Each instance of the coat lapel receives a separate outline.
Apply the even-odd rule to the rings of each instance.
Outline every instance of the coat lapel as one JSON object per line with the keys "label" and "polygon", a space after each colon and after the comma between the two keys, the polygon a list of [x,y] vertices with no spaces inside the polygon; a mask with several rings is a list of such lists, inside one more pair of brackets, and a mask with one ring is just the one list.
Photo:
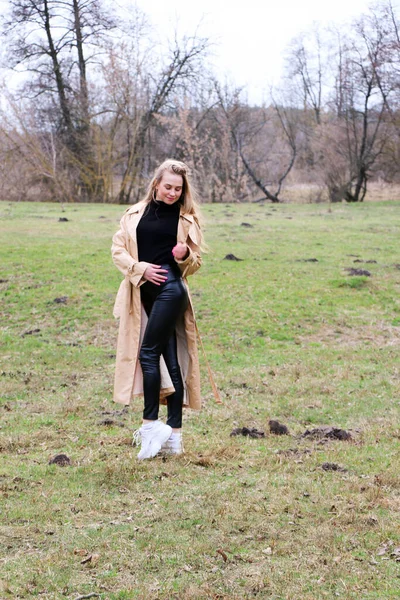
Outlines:
{"label": "coat lapel", "polygon": [[193,221],[193,216],[183,212],[183,207],[181,207],[180,212],[180,217],[178,225],[177,241],[182,243],[186,243],[189,234],[189,230]]}
{"label": "coat lapel", "polygon": [[131,246],[134,246],[135,252],[135,256],[132,258],[138,259],[136,232],[137,227],[140,220],[148,203],[140,202],[126,210],[129,217],[127,224],[127,231],[129,235],[131,243]]}

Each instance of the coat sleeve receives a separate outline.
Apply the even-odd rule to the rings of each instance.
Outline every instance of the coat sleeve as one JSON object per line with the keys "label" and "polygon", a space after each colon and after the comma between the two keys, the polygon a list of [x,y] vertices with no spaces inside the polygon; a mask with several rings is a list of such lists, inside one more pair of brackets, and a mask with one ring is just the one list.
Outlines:
{"label": "coat sleeve", "polygon": [[193,274],[201,267],[202,259],[199,246],[200,234],[200,229],[198,224],[194,221],[190,226],[186,243],[187,244],[189,253],[187,257],[183,260],[175,259],[182,273],[182,277],[186,277]]}
{"label": "coat sleeve", "polygon": [[148,262],[135,260],[128,251],[128,235],[125,222],[126,217],[124,215],[120,222],[120,228],[113,237],[111,251],[113,261],[117,268],[121,271],[124,276],[129,278],[130,282],[136,287],[141,285],[146,281],[142,278],[144,273],[149,264]]}

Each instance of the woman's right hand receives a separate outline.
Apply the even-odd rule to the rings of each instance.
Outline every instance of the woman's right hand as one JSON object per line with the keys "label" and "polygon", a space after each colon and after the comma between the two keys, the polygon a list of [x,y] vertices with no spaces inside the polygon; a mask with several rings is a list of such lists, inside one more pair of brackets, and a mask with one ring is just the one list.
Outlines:
{"label": "woman's right hand", "polygon": [[148,281],[156,285],[160,285],[168,279],[163,273],[168,273],[167,269],[162,269],[160,265],[150,264],[146,269],[143,274],[143,278]]}

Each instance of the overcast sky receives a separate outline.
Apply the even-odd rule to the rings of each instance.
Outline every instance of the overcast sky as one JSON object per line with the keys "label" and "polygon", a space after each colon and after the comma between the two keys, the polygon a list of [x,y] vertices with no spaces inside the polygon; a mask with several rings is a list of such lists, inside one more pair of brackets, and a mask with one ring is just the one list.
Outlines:
{"label": "overcast sky", "polygon": [[[264,92],[274,80],[278,79],[281,72],[283,52],[290,39],[311,26],[313,21],[342,23],[348,21],[366,11],[370,3],[370,0],[269,0],[197,0],[136,0],[136,4],[148,15],[152,24],[157,28],[159,37],[167,36],[173,32],[177,22],[179,34],[192,34],[198,24],[202,23],[199,32],[215,41],[213,62],[220,76],[225,74],[238,85],[247,85],[249,102],[262,102]],[[400,0],[392,0],[393,6],[400,7]],[[117,0],[119,6],[123,5],[123,0]]]}
{"label": "overcast sky", "polygon": [[[284,52],[291,39],[312,26],[313,22],[343,24],[367,11],[372,0],[268,0],[165,0],[113,0],[119,8],[119,13],[129,13],[128,5],[134,3],[144,12],[155,29],[159,41],[172,39],[176,28],[179,35],[193,35],[197,28],[200,36],[208,37],[213,43],[211,60],[214,65],[217,76],[222,82],[225,77],[234,84],[246,88],[249,102],[259,104],[266,98],[270,85],[277,82],[282,72]],[[392,4],[398,14],[400,10],[400,0],[392,0]],[[0,0],[0,12],[4,12],[5,8],[8,4],[7,0]]]}

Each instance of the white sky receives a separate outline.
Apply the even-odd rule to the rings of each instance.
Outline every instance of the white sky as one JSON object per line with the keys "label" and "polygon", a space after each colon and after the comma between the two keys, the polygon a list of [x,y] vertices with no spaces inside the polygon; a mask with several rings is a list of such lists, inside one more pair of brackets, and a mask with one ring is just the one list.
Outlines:
{"label": "white sky", "polygon": [[[283,52],[289,40],[312,25],[313,21],[342,23],[349,21],[367,10],[371,0],[185,0],[136,0],[136,4],[147,14],[152,24],[156,27],[159,38],[172,35],[178,22],[178,33],[192,35],[200,22],[200,34],[211,38],[215,43],[213,61],[219,76],[226,76],[237,85],[245,85],[248,90],[249,102],[260,103],[270,83],[278,79],[281,72]],[[400,7],[400,0],[391,0],[394,7]],[[117,0],[120,7],[125,0]]]}

